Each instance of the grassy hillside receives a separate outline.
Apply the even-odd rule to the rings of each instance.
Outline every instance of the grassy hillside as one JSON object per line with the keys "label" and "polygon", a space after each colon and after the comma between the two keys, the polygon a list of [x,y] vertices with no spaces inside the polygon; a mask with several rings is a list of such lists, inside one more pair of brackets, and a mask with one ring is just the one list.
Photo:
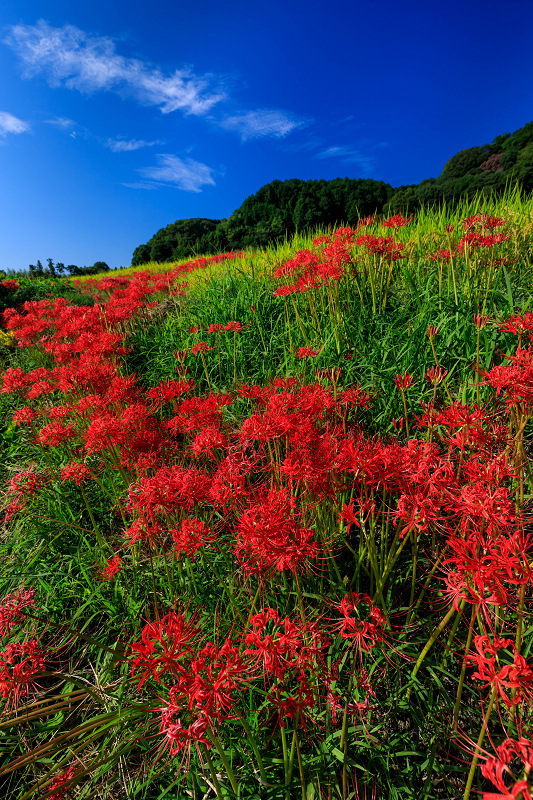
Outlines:
{"label": "grassy hillside", "polygon": [[4,518],[0,549],[0,785],[5,798],[258,798],[262,800],[400,798],[530,797],[532,660],[531,418],[533,197],[513,193],[496,200],[386,219],[364,219],[350,228],[316,231],[254,253],[229,253],[76,280],[87,306],[51,296],[4,313],[2,413],[3,420]]}

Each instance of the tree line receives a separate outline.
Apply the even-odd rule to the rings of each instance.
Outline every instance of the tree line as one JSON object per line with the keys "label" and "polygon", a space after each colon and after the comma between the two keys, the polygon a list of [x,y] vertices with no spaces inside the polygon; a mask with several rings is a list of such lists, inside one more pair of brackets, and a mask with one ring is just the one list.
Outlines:
{"label": "tree line", "polygon": [[274,180],[249,197],[226,219],[218,220],[198,218],[177,220],[156,232],[148,242],[135,248],[132,258],[133,266],[153,261],[160,262],[179,260],[200,254],[263,248],[299,231],[311,230],[317,227],[341,224],[355,225],[359,218],[375,214],[415,214],[422,207],[445,204],[451,206],[465,198],[471,198],[477,194],[499,196],[510,183],[517,183],[525,193],[533,192],[533,120],[517,131],[497,136],[492,143],[462,150],[449,159],[438,177],[425,179],[420,183],[393,187],[387,183],[370,179],[339,178],[332,180]]}
{"label": "tree line", "polygon": [[14,275],[31,279],[46,278],[57,278],[61,277],[66,273],[72,276],[77,276],[95,274],[100,272],[109,271],[110,268],[105,261],[97,261],[91,266],[78,267],[77,265],[70,264],[66,266],[63,262],[54,263],[53,259],[48,258],[45,267],[39,259],[35,264],[30,264],[27,270],[13,271],[15,270],[0,270],[0,276]]}

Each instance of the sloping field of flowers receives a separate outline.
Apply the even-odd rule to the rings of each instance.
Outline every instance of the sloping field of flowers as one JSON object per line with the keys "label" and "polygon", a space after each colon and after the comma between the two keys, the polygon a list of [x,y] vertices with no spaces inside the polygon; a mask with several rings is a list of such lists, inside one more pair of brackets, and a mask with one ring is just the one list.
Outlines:
{"label": "sloping field of flowers", "polygon": [[[95,305],[71,306],[63,298],[49,298],[4,312],[6,368],[0,394],[5,421],[5,521],[0,547],[0,788],[5,798],[258,798],[267,800],[361,798],[532,798],[533,792],[532,536],[530,439],[533,392],[533,314],[530,310],[533,203],[514,195],[493,204],[384,220],[362,219],[356,228],[342,228],[255,254],[228,253],[171,267],[79,283]],[[191,279],[216,264],[207,282]]]}

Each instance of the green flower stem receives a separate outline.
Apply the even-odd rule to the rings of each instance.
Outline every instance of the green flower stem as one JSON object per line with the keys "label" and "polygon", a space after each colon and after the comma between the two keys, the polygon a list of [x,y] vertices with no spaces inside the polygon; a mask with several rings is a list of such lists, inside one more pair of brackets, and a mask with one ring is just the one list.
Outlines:
{"label": "green flower stem", "polygon": [[[421,666],[426,655],[444,628],[455,612],[455,610],[452,606],[432,634],[422,651],[411,674],[411,681],[415,678]],[[407,691],[407,700],[409,700],[412,692],[412,684]]]}
{"label": "green flower stem", "polygon": [[286,735],[285,728],[280,725],[280,736],[282,744],[283,757],[284,765],[284,777],[286,787],[289,783],[289,759],[288,755]]}
{"label": "green flower stem", "polygon": [[204,753],[208,766],[211,777],[215,791],[218,800],[224,800],[221,787],[216,775],[213,765],[212,761],[209,754],[209,750],[206,745],[204,748]]}
{"label": "green flower stem", "polygon": [[238,785],[234,773],[230,764],[217,736],[215,734],[212,726],[210,723],[209,727],[211,738],[220,757],[227,775],[230,781],[232,787],[235,793],[238,794]]}
{"label": "green flower stem", "polygon": [[210,392],[212,392],[211,382],[210,381],[205,358],[203,351],[200,351],[200,354],[202,361],[207,382],[209,389]]}
{"label": "green flower stem", "polygon": [[488,722],[498,691],[496,686],[493,686],[486,714],[484,716],[483,723],[476,746],[475,754],[471,764],[469,774],[467,780],[465,791],[463,796],[463,800],[468,800],[471,792],[475,771],[479,758],[479,753],[487,730]]}
{"label": "green flower stem", "polygon": [[[457,730],[457,725],[460,705],[466,670],[468,654],[473,634],[473,629],[476,616],[478,612],[478,606],[473,605],[468,633],[459,681],[453,715],[453,729]],[[457,619],[460,619],[459,614]]]}
{"label": "green flower stem", "polygon": [[[289,786],[292,780],[293,766],[294,768],[295,750],[296,740],[297,736],[296,731],[299,717],[299,713],[297,711],[295,718],[295,726],[294,728],[290,752],[288,769],[287,786]],[[290,795],[290,791],[291,790],[287,789],[287,795]]]}
{"label": "green flower stem", "polygon": [[241,723],[246,732],[247,738],[254,752],[261,777],[261,779],[266,785],[267,781],[267,777],[264,766],[258,746],[256,741],[245,717],[240,719]]}
{"label": "green flower stem", "polygon": [[252,307],[252,312],[254,315],[256,322],[260,335],[264,350],[265,354],[267,353],[267,349],[263,335],[262,328],[261,323],[260,325],[259,319],[255,310],[256,309]]}
{"label": "green flower stem", "polygon": [[307,800],[305,778],[298,736],[297,731],[297,727],[299,716],[298,712],[295,717],[294,738],[294,742],[295,742],[298,761],[300,775],[302,794],[302,800]]}
{"label": "green flower stem", "polygon": [[394,564],[399,557],[406,543],[410,537],[406,535],[403,539],[401,544],[398,548],[395,553],[392,553],[392,548],[396,543],[400,532],[398,527],[391,546],[391,552],[386,562],[384,571],[381,576],[381,579],[373,598],[373,602],[376,603],[381,598],[382,600],[382,592],[388,576]]}
{"label": "green flower stem", "polygon": [[83,499],[93,526],[93,529],[96,536],[98,542],[103,551],[107,549],[112,550],[111,546],[105,541],[99,529],[95,519],[85,491],[80,483],[80,488]]}

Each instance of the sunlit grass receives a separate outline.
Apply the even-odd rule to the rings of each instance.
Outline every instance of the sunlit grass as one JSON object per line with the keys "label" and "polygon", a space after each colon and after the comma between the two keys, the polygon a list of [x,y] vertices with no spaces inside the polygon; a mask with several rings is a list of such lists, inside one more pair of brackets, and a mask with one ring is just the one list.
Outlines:
{"label": "sunlit grass", "polygon": [[[61,775],[79,800],[184,800],[190,797],[206,800],[357,800],[365,796],[398,800],[465,800],[496,789],[478,767],[494,756],[508,795],[519,780],[530,781],[532,653],[530,508],[533,497],[530,319],[533,200],[511,192],[505,198],[425,211],[393,227],[376,219],[347,234],[321,229],[156,283],[135,276],[172,274],[175,261],[74,279],[99,298],[95,307],[75,308],[50,298],[8,318],[10,332],[0,344],[7,367],[2,394],[6,521],[0,545],[0,615],[6,640],[0,647],[2,700],[0,777],[6,798],[45,798]],[[476,233],[505,232],[500,240],[458,250],[470,218],[480,213]],[[5,656],[8,640],[35,648],[17,685],[11,672],[17,650]],[[529,742],[512,759],[494,748],[522,737]],[[334,277],[313,281],[314,269],[340,266]],[[298,256],[298,268],[275,277],[276,270]],[[115,295],[108,279],[127,278]],[[400,258],[380,246],[391,240]],[[482,229],[488,216],[505,220]],[[449,248],[452,259],[434,257]]]}

